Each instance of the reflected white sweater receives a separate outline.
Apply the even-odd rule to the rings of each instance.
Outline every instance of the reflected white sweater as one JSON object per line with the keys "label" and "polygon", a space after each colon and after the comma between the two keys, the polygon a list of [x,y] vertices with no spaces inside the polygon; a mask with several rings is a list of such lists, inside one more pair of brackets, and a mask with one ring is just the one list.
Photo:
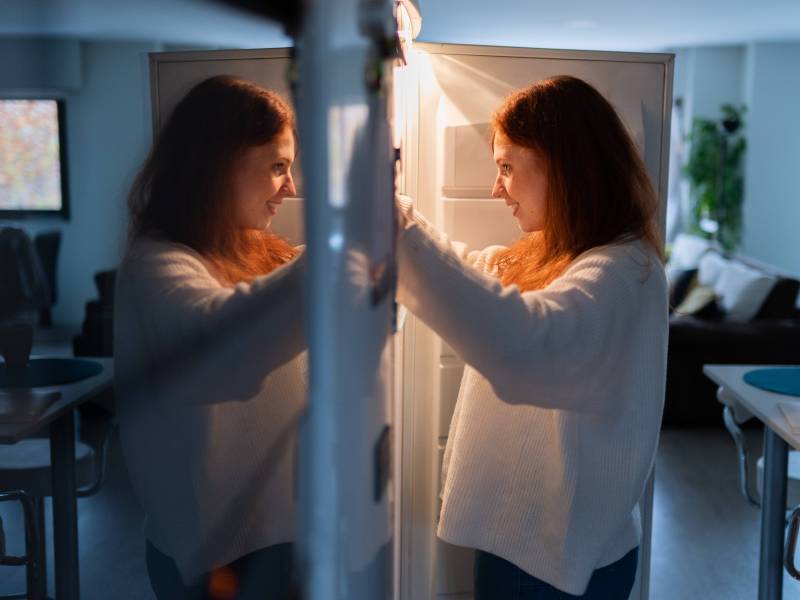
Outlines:
{"label": "reflected white sweater", "polygon": [[306,403],[307,374],[302,317],[303,256],[250,284],[238,284],[235,289],[224,287],[212,276],[199,253],[181,244],[144,238],[133,245],[118,269],[115,311],[115,367],[117,386],[117,405],[123,451],[133,486],[147,516],[145,535],[159,550],[174,558],[185,581],[255,550],[294,539],[294,469],[297,422]]}
{"label": "reflected white sweater", "polygon": [[641,528],[637,505],[654,460],[664,400],[668,322],[667,285],[659,258],[641,241],[595,248],[579,256],[558,279],[543,290],[520,293],[516,286],[503,287],[491,273],[490,263],[499,246],[467,255],[462,245],[451,243],[414,212],[406,210],[410,220],[399,237],[399,300],[437,332],[467,363],[451,425],[444,461],[442,504],[438,534],[446,542],[488,551],[512,562],[526,572],[570,594],[583,594],[595,569],[615,562],[640,543]]}

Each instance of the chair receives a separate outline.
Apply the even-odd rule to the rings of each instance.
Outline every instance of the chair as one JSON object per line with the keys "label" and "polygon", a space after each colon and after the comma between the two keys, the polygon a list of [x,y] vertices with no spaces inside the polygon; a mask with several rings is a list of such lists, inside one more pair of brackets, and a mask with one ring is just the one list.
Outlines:
{"label": "chair", "polygon": [[[752,414],[739,404],[731,393],[723,387],[718,387],[717,392],[717,399],[724,405],[723,420],[726,428],[731,435],[737,448],[740,492],[746,501],[754,507],[761,508],[764,470],[764,456],[759,457],[756,462],[757,480],[755,493],[751,493],[747,468],[748,454],[744,435],[739,425],[752,418]],[[788,506],[786,521],[788,528],[784,549],[783,562],[785,570],[796,580],[800,580],[800,572],[795,563],[795,557],[798,540],[800,536],[800,489],[800,451],[789,450],[787,458],[787,480],[786,493]]]}
{"label": "chair", "polygon": [[[743,432],[739,425],[751,419],[753,415],[738,403],[733,395],[725,388],[719,387],[717,391],[717,399],[723,406],[723,420],[726,428],[731,435],[737,450],[740,493],[747,502],[757,508],[761,508],[761,495],[763,484],[764,456],[759,457],[756,462],[756,483],[755,492],[751,492],[750,476],[748,470],[748,451]],[[800,451],[790,450],[788,454],[787,473],[787,503],[789,508],[800,504]]]}
{"label": "chair", "polygon": [[[0,501],[5,494],[20,500],[26,508],[26,521],[33,521],[26,528],[26,556],[30,560],[8,563],[28,566],[27,591],[22,595],[0,596],[0,600],[16,598],[46,599],[46,544],[44,510],[44,498],[52,495],[52,479],[49,441],[44,438],[29,438],[12,445],[0,446]],[[108,445],[114,425],[111,413],[96,405],[88,404],[79,408],[81,429],[80,440],[76,442],[76,493],[79,498],[95,494],[102,486],[105,476]]]}
{"label": "chair", "polygon": [[61,231],[49,231],[37,234],[34,238],[34,244],[47,282],[49,294],[49,305],[40,309],[40,325],[47,327],[52,327],[51,306],[55,304],[58,299],[57,288],[57,265],[61,240]]}
{"label": "chair", "polygon": [[50,306],[50,292],[39,256],[30,237],[20,229],[0,226],[0,280],[3,284],[0,288],[0,320],[16,319],[30,311],[34,311]]}
{"label": "chair", "polygon": [[73,351],[75,356],[111,357],[113,353],[113,312],[116,270],[96,272],[94,279],[99,295],[99,299],[87,301],[85,308],[85,317],[83,321],[81,332],[73,338]]}
{"label": "chair", "polygon": [[[14,556],[6,554],[5,537],[2,527],[2,523],[0,519],[0,565],[7,566],[25,566],[28,591],[35,590],[36,582],[46,578],[43,571],[44,565],[40,562],[40,558],[35,549],[40,535],[33,502],[29,496],[23,491],[0,492],[0,501],[19,501],[22,505],[25,523],[25,556]],[[6,600],[31,598],[36,599],[44,597],[30,593],[1,596]]]}

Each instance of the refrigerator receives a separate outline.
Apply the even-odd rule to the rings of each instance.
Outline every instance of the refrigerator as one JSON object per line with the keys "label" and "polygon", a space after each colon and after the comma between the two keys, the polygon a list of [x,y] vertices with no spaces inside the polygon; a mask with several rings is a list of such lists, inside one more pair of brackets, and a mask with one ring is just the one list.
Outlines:
{"label": "refrigerator", "polygon": [[[488,138],[489,115],[510,92],[545,77],[564,74],[580,77],[595,86],[614,105],[632,135],[660,199],[660,218],[663,231],[667,186],[673,66],[672,54],[601,52],[415,43],[399,59],[386,62],[385,93],[374,94],[367,103],[347,99],[327,116],[331,132],[363,148],[377,142],[377,154],[383,159],[383,140],[353,140],[371,112],[388,121],[389,141],[396,151],[395,191],[413,198],[419,211],[451,237],[472,249],[513,242],[522,235],[501,200],[490,198],[495,169]],[[353,307],[346,339],[312,349],[312,361],[348,375],[359,397],[340,398],[349,416],[334,423],[347,448],[332,455],[351,490],[339,508],[348,533],[340,537],[340,569],[348,573],[350,590],[357,590],[363,577],[372,578],[369,589],[385,589],[386,598],[397,600],[470,599],[472,588],[472,551],[446,544],[435,537],[439,503],[440,468],[464,362],[423,323],[387,298],[368,307]],[[160,53],[150,55],[151,106],[155,133],[178,101],[196,83],[217,74],[237,75],[269,88],[292,102],[296,77],[290,48]],[[368,201],[342,204],[337,215],[347,226],[344,234],[373,249],[392,245],[385,215],[391,214],[391,194],[379,194]],[[273,230],[298,244],[306,242],[304,212],[316,210],[301,198],[315,174],[302,166],[307,152],[301,147],[296,168],[299,198],[288,199],[272,223]],[[640,501],[644,534],[632,600],[648,598],[653,474]],[[312,272],[311,288],[324,296],[337,275],[329,273],[317,283]],[[319,243],[331,243],[325,231],[314,229]],[[377,253],[375,261],[393,259]],[[322,496],[308,501],[326,503]]]}

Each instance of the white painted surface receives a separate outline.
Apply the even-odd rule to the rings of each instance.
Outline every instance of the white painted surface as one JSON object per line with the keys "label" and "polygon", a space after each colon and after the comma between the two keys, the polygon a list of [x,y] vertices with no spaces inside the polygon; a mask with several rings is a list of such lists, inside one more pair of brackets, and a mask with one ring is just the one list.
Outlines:
{"label": "white painted surface", "polygon": [[[744,136],[747,140],[744,169],[745,182],[743,254],[780,268],[795,276],[800,275],[800,249],[797,244],[797,225],[800,221],[800,196],[796,179],[797,164],[800,153],[800,119],[797,114],[797,99],[800,95],[800,43],[756,43],[734,46],[689,47],[676,49],[675,96],[684,99],[683,130],[673,131],[673,144],[677,144],[676,136],[688,134],[694,117],[720,119],[722,103],[746,104]],[[683,198],[682,219],[688,214],[688,185],[684,179],[681,184],[686,188],[675,194],[671,181],[670,202]]]}
{"label": "white painted surface", "polygon": [[792,0],[771,0],[763,4],[737,0],[677,0],[655,4],[633,0],[612,0],[601,2],[590,0],[577,0],[567,3],[552,2],[546,3],[510,0],[500,5],[489,5],[483,0],[421,0],[420,6],[423,20],[420,41],[492,45],[508,45],[524,47],[623,50],[659,49],[668,46],[733,43],[751,39],[790,39],[800,37],[800,4]]}
{"label": "white painted surface", "polygon": [[158,40],[175,43],[186,43],[232,47],[262,47],[287,46],[289,42],[278,25],[258,19],[247,13],[207,0],[85,0],[3,0],[0,4],[0,35],[21,35],[38,34],[106,40]]}
{"label": "white painted surface", "polygon": [[78,90],[82,83],[81,43],[74,39],[57,39],[41,37],[0,37],[0,73],[0,87],[4,93],[20,94],[29,93],[62,93],[68,90]]}
{"label": "white painted surface", "polygon": [[717,118],[721,117],[720,106],[725,103],[739,104],[742,100],[742,71],[744,56],[744,48],[740,46],[723,46],[721,47],[697,47],[690,50],[694,61],[692,87],[692,98],[693,102],[692,113],[693,117]]}
{"label": "white painted surface", "polygon": [[786,270],[800,276],[800,244],[798,240],[798,227],[800,223],[800,186],[798,182],[798,167],[800,163],[800,115],[797,108],[800,95],[800,43],[786,44],[755,44],[748,48],[746,79],[749,83],[749,109],[746,115],[746,134],[749,144],[746,157],[743,253]]}
{"label": "white painted surface", "polygon": [[738,105],[745,101],[744,67],[746,58],[745,46],[741,45],[672,48],[668,50],[675,53],[674,98],[682,98],[684,106],[683,130],[679,133],[684,135],[689,134],[693,118],[707,118],[716,119],[721,116],[720,109],[721,105],[727,103]]}
{"label": "white painted surface", "polygon": [[[420,0],[422,26],[419,40],[423,41],[549,48],[636,50],[659,49],[664,47],[731,43],[753,40],[783,40],[800,38],[800,4],[793,0],[764,0],[758,3],[745,0],[677,0],[656,4],[634,0],[575,0],[569,3],[510,0],[500,5],[487,4],[484,0]],[[278,26],[208,0],[112,0],[4,0],[0,5],[0,35],[36,33],[110,39],[158,39],[171,42],[215,44],[219,47],[280,47],[289,43]]]}

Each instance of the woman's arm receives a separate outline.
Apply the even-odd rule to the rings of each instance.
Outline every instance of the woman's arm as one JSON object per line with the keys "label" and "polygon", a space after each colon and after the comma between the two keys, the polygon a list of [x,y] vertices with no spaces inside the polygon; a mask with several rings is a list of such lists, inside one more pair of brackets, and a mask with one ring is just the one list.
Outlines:
{"label": "woman's arm", "polygon": [[[631,335],[649,315],[660,315],[658,307],[648,306],[633,261],[629,275],[608,252],[584,258],[545,290],[521,293],[516,286],[503,287],[498,280],[465,265],[451,250],[414,223],[410,223],[399,237],[398,260],[400,273],[398,299],[430,326],[469,364],[486,377],[502,400],[512,403],[529,403],[548,408],[558,408],[600,413],[615,409],[592,400],[602,397],[605,376],[624,367]],[[664,299],[663,340],[666,344],[666,303]]]}
{"label": "woman's arm", "polygon": [[126,260],[121,268],[118,298],[122,312],[119,316],[140,328],[136,338],[146,340],[144,349],[138,352],[142,368],[160,384],[176,385],[185,391],[191,381],[193,401],[202,403],[236,399],[248,399],[258,392],[266,376],[298,355],[305,348],[303,315],[304,255],[249,284],[239,284],[233,289],[223,287],[211,276],[200,258],[174,245],[162,244],[158,250],[135,253]]}
{"label": "woman's arm", "polygon": [[412,223],[424,230],[428,236],[443,245],[447,245],[458,258],[469,264],[474,265],[483,252],[490,251],[495,251],[503,247],[493,246],[483,250],[474,250],[470,251],[465,243],[451,240],[446,234],[438,229],[420,212],[416,210],[410,197],[398,194],[396,201],[398,220],[401,231],[405,229]]}

